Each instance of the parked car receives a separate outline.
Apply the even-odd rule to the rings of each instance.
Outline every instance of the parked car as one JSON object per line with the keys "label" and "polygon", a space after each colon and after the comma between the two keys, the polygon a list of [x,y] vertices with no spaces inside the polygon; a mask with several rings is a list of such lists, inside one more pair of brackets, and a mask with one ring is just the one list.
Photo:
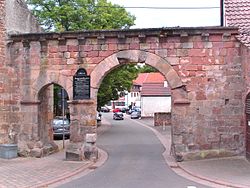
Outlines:
{"label": "parked car", "polygon": [[104,106],[100,108],[102,109],[99,111],[104,112],[110,112],[110,109],[108,107]]}
{"label": "parked car", "polygon": [[120,112],[122,111],[118,108],[117,108],[113,109],[114,114],[115,113],[118,112]]}
{"label": "parked car", "polygon": [[128,110],[128,114],[133,114],[131,113],[136,111],[137,112],[141,112],[141,108],[137,107],[133,107],[133,108]]}
{"label": "parked car", "polygon": [[113,119],[116,120],[123,120],[124,118],[123,113],[121,112],[115,112],[113,115]]}
{"label": "parked car", "polygon": [[133,111],[131,114],[131,119],[137,119],[141,118],[141,112],[139,111]]}
{"label": "parked car", "polygon": [[98,123],[99,122],[101,121],[102,114],[101,113],[97,111],[96,119]]}
{"label": "parked car", "polygon": [[63,133],[65,137],[65,138],[69,138],[70,136],[70,123],[68,119],[66,118],[60,117],[62,116],[58,116],[54,118],[52,122],[53,132],[53,134],[54,138],[58,137],[63,138]]}

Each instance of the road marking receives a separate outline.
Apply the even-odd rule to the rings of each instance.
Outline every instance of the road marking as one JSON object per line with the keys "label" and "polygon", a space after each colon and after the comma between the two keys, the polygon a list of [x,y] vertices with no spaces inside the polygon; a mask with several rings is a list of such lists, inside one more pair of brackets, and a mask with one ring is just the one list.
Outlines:
{"label": "road marking", "polygon": [[196,188],[196,186],[187,186],[187,188]]}

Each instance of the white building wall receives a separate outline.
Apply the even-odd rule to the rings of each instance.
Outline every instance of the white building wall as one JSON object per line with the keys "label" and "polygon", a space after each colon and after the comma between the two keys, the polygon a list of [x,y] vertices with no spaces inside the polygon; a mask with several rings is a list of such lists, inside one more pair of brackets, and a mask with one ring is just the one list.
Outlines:
{"label": "white building wall", "polygon": [[171,112],[171,96],[166,96],[168,97],[141,97],[141,113],[142,117],[153,117],[155,112]]}
{"label": "white building wall", "polygon": [[[131,103],[135,104],[136,107],[140,107],[140,92],[135,92],[129,92],[126,99],[127,101],[128,107]],[[136,97],[135,94],[135,93],[136,93]]]}

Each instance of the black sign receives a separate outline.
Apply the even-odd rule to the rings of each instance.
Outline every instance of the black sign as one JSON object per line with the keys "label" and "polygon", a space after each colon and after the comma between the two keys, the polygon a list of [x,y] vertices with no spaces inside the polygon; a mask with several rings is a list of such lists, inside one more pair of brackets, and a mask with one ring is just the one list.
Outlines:
{"label": "black sign", "polygon": [[90,99],[90,76],[87,76],[86,71],[83,69],[79,69],[73,78],[73,99],[76,100],[86,99]]}

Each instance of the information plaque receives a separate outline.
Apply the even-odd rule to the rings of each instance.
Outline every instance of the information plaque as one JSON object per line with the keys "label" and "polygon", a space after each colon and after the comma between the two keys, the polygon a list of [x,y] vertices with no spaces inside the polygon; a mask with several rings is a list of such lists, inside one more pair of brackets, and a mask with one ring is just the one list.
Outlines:
{"label": "information plaque", "polygon": [[73,77],[73,99],[75,100],[90,99],[90,76],[87,76],[85,69],[79,69],[75,75]]}

